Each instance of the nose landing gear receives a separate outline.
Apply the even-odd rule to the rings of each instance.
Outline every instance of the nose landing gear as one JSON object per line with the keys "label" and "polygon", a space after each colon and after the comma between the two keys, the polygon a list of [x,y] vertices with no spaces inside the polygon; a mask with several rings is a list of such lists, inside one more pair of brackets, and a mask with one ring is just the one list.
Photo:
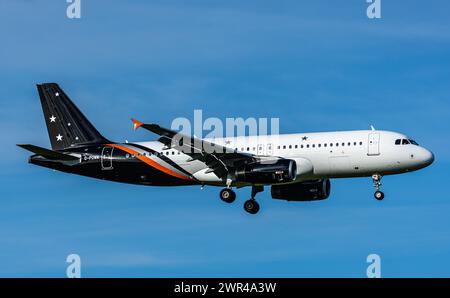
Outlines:
{"label": "nose landing gear", "polygon": [[383,200],[384,198],[384,193],[381,191],[376,191],[374,194],[375,199],[379,200]]}
{"label": "nose landing gear", "polygon": [[260,209],[260,207],[258,203],[255,199],[255,197],[258,192],[262,192],[264,189],[264,187],[262,186],[252,186],[251,198],[244,203],[244,210],[251,214],[257,214]]}
{"label": "nose landing gear", "polygon": [[383,192],[380,189],[382,184],[381,183],[382,176],[377,174],[374,174],[372,177],[373,183],[376,190],[374,194],[375,199],[379,200],[379,201],[383,200],[385,196]]}

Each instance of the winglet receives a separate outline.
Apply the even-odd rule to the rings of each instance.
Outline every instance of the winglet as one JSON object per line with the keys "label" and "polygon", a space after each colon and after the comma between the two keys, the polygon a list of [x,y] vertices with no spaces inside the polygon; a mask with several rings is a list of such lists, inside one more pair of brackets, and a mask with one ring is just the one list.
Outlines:
{"label": "winglet", "polygon": [[133,126],[134,130],[138,129],[138,128],[144,124],[144,123],[137,120],[133,118],[130,119],[132,120],[134,124]]}

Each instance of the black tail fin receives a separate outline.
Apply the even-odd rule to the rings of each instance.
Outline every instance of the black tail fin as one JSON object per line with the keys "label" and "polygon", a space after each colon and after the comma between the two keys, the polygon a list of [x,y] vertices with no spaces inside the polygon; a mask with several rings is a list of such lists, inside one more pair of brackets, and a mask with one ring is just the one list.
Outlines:
{"label": "black tail fin", "polygon": [[37,85],[47,127],[51,144],[53,150],[61,150],[67,148],[84,144],[99,143],[109,143],[109,141],[103,137],[73,103],[60,87],[55,83],[46,83]]}

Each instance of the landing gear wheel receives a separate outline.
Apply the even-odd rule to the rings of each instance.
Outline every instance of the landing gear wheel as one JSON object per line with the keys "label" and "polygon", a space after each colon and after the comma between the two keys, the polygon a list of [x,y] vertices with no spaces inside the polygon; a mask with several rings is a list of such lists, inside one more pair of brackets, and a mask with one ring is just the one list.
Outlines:
{"label": "landing gear wheel", "polygon": [[221,200],[227,203],[231,203],[235,201],[236,197],[236,195],[234,191],[231,189],[229,188],[225,188],[221,190],[220,195]]}
{"label": "landing gear wheel", "polygon": [[374,194],[375,199],[379,200],[379,201],[383,200],[385,195],[384,194],[384,193],[380,191],[376,191]]}
{"label": "landing gear wheel", "polygon": [[372,177],[373,183],[376,190],[374,194],[375,199],[379,200],[380,201],[384,199],[384,194],[381,190],[380,192],[381,184],[381,182],[382,176],[378,174],[373,174]]}
{"label": "landing gear wheel", "polygon": [[251,214],[255,214],[259,212],[260,207],[257,201],[253,199],[249,199],[251,200],[247,200],[244,204],[244,210]]}

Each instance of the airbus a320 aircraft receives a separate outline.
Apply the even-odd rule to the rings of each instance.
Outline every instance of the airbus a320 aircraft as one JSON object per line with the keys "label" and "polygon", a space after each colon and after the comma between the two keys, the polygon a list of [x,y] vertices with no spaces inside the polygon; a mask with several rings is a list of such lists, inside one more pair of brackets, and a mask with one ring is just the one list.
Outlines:
{"label": "airbus a320 aircraft", "polygon": [[35,153],[29,159],[29,163],[65,172],[112,181],[144,185],[167,186],[200,185],[223,186],[219,196],[225,203],[232,203],[236,197],[233,187],[251,186],[251,198],[244,203],[244,209],[251,214],[256,214],[260,208],[255,198],[257,193],[263,191],[264,186],[271,186],[271,198],[292,201],[326,200],[330,194],[330,178],[372,177],[375,188],[374,198],[381,200],[385,197],[380,189],[382,176],[410,172],[426,167],[434,162],[434,155],[428,150],[418,145],[415,141],[400,133],[388,131],[368,130],[257,136],[243,136],[228,138],[204,139],[183,135],[155,124],[146,124],[133,119],[135,129],[142,127],[160,136],[158,141],[125,143],[115,143],[103,137],[73,103],[60,87],[55,82],[37,85],[51,144],[52,150],[28,144],[18,146]]}

